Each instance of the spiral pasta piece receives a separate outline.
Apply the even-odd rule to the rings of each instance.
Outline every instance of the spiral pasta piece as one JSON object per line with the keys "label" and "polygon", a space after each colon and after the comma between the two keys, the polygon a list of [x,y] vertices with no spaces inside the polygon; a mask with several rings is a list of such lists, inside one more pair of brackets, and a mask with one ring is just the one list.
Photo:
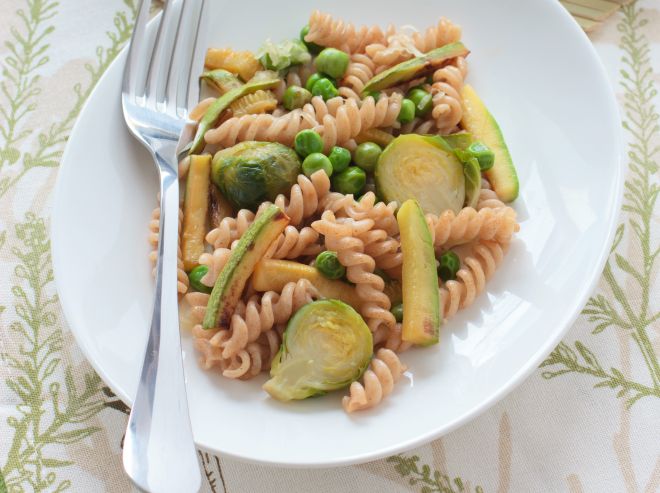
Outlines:
{"label": "spiral pasta piece", "polygon": [[388,235],[386,231],[381,229],[373,229],[360,235],[359,238],[363,241],[365,253],[373,258],[377,267],[396,277],[400,277],[399,274],[402,264],[402,253],[400,247],[400,241]]}
{"label": "spiral pasta piece", "polygon": [[312,60],[310,58],[310,61],[305,63],[292,66],[288,69],[285,79],[287,87],[290,86],[294,86],[305,87],[307,81],[310,76],[316,72],[316,69]]}
{"label": "spiral pasta piece", "polygon": [[[290,219],[290,225],[297,226],[304,220],[310,217],[319,210],[319,205],[330,190],[330,179],[324,171],[320,170],[308,177],[304,175],[298,175],[297,182],[292,187],[288,198],[282,194],[278,195],[274,202]],[[265,202],[260,206],[259,211],[263,210],[269,206],[270,202]]]}
{"label": "spiral pasta piece", "polygon": [[486,180],[482,180],[482,187],[477,205],[477,209],[490,208],[503,208],[508,206],[501,200],[499,198],[494,190],[490,189],[490,186]]}
{"label": "spiral pasta piece", "polygon": [[392,392],[395,383],[399,381],[402,375],[407,369],[406,365],[402,363],[394,352],[388,349],[382,348],[377,351],[376,356],[370,363],[370,367],[365,373],[362,378],[362,383],[356,381],[352,383],[349,389],[349,395],[343,397],[342,404],[346,412],[350,413],[356,411],[371,408],[377,405]]}
{"label": "spiral pasta piece", "polygon": [[305,41],[315,43],[325,47],[331,47],[339,49],[349,53],[363,52],[365,46],[369,44],[378,43],[384,43],[389,35],[394,34],[394,27],[389,25],[384,33],[379,26],[374,26],[370,27],[364,26],[357,28],[351,23],[345,22],[339,19],[333,19],[331,15],[315,10],[311,15],[308,22],[309,28],[309,32],[305,37]]}
{"label": "spiral pasta piece", "polygon": [[200,101],[190,112],[188,116],[191,120],[200,121],[203,116],[210,106],[216,101],[217,97],[209,97]]}
{"label": "spiral pasta piece", "polygon": [[222,330],[218,331],[218,340],[222,340],[217,346],[222,348],[222,358],[229,359],[247,347],[249,343],[256,341],[261,334],[270,330],[276,325],[285,324],[296,311],[306,304],[319,298],[319,293],[307,279],[300,279],[297,283],[291,282],[285,285],[281,293],[269,291],[261,295],[252,296],[245,306],[244,313],[237,311],[233,314],[227,336],[222,334]]}
{"label": "spiral pasta piece", "polygon": [[516,220],[515,210],[507,206],[494,208],[484,207],[478,210],[470,207],[464,207],[457,215],[451,210],[446,210],[438,216],[427,214],[427,220],[436,249],[447,248],[460,244],[468,243],[475,240],[495,241],[501,243],[508,243],[515,232],[519,231],[519,225]]}
{"label": "spiral pasta piece", "polygon": [[382,323],[391,328],[396,323],[394,317],[390,311],[391,303],[387,295],[383,292],[384,282],[382,278],[374,273],[375,262],[372,257],[364,253],[364,242],[358,237],[372,229],[374,222],[370,219],[365,219],[358,221],[348,218],[336,218],[332,211],[325,211],[322,215],[321,219],[312,223],[312,227],[319,233],[324,235],[326,249],[337,252],[339,262],[347,268],[347,279],[355,284],[357,294],[363,302],[360,310],[363,317],[367,320],[367,324],[372,332],[376,332]]}
{"label": "spiral pasta piece", "polygon": [[370,219],[374,221],[374,228],[385,230],[389,236],[395,236],[399,233],[398,225],[395,214],[397,207],[397,203],[393,202],[387,204],[381,201],[377,201],[375,194],[372,192],[365,193],[359,200],[355,200],[352,195],[346,195],[335,192],[328,193],[322,202],[321,206],[323,210],[329,210],[339,217],[343,216],[351,218],[355,220]]}
{"label": "spiral pasta piece", "polygon": [[361,101],[359,105],[355,98],[345,99],[339,97],[330,99],[326,102],[319,96],[313,97],[311,103],[304,106],[303,111],[308,118],[313,119],[320,123],[315,128],[321,136],[324,144],[324,152],[328,152],[335,145],[350,147],[349,143],[362,131],[377,127],[387,127],[395,123],[400,110],[402,97],[399,93],[390,96],[382,95],[377,102],[370,96]]}
{"label": "spiral pasta piece", "polygon": [[[304,220],[316,213],[319,208],[319,204],[330,191],[330,180],[325,172],[320,171],[313,174],[309,178],[302,174],[298,176],[297,183],[292,186],[288,198],[281,194],[276,197],[275,204],[290,217],[290,226],[298,226]],[[239,210],[235,218],[225,217],[216,228],[212,229],[206,236],[206,240],[214,249],[223,248],[229,248],[234,241],[238,240],[252,223],[259,213],[267,208],[272,203],[266,202],[260,206],[256,214],[246,209]],[[306,245],[311,245],[312,241],[308,231],[303,236]],[[289,245],[294,233],[289,232]],[[300,243],[295,244],[300,247]]]}
{"label": "spiral pasta piece", "polygon": [[273,243],[273,251],[266,255],[270,258],[279,259],[295,259],[302,256],[317,255],[321,250],[321,245],[318,244],[319,234],[310,227],[304,227],[299,230],[294,226],[288,225],[277,241]]}
{"label": "spiral pasta piece", "polygon": [[[152,251],[148,254],[154,268],[153,274],[155,275],[155,266],[158,256],[158,248],[160,233],[160,207],[157,207],[153,210],[151,219],[149,223],[149,228],[150,232],[149,237],[149,242],[152,247]],[[184,294],[187,292],[189,285],[189,279],[184,269],[181,249],[179,244],[177,251],[177,290],[179,294]],[[179,209],[178,221],[179,225],[179,233],[182,229],[183,213],[182,209]]]}
{"label": "spiral pasta piece", "polygon": [[478,241],[473,248],[473,252],[462,260],[462,266],[456,274],[456,280],[447,281],[439,289],[443,316],[447,319],[455,315],[458,310],[470,306],[478,295],[485,289],[485,283],[493,274],[502,261],[508,243],[501,244],[494,241]]}
{"label": "spiral pasta piece", "polygon": [[204,137],[207,143],[228,147],[232,146],[239,142],[252,140],[276,142],[291,146],[296,134],[301,130],[315,127],[319,123],[311,118],[299,108],[281,116],[274,116],[269,114],[247,115],[229,118],[218,127],[207,131]]}
{"label": "spiral pasta piece", "polygon": [[[209,287],[213,287],[222,270],[229,260],[232,252],[230,248],[217,248],[211,253],[206,252],[200,255],[199,260],[199,264],[208,267],[208,271],[201,279],[201,283]],[[237,243],[232,243],[232,249],[236,244]]]}
{"label": "spiral pasta piece", "polygon": [[200,354],[199,363],[206,370],[218,367],[224,377],[235,379],[249,379],[270,368],[272,361],[280,347],[281,337],[277,330],[270,330],[261,334],[256,341],[249,343],[234,356],[230,358],[223,358],[220,344],[228,338],[228,331],[215,331],[203,329],[200,324],[193,328],[193,345]]}
{"label": "spiral pasta piece", "polygon": [[368,81],[373,77],[376,66],[372,59],[368,56],[364,54],[354,54],[351,55],[349,64],[342,80],[341,85],[338,90],[340,96],[346,98],[350,98],[358,100],[362,100],[361,93]]}
{"label": "spiral pasta piece", "polygon": [[447,135],[453,133],[458,130],[457,126],[462,117],[462,108],[458,94],[453,89],[441,90],[434,88],[434,92],[432,98],[433,107],[432,112],[432,116],[435,121],[436,127],[440,135]]}
{"label": "spiral pasta piece", "polygon": [[230,246],[232,242],[240,238],[255,219],[255,213],[246,209],[240,209],[235,217],[226,217],[221,220],[219,225],[208,233],[205,238],[206,242],[216,248],[226,248]]}
{"label": "spiral pasta piece", "polygon": [[179,318],[180,328],[183,330],[192,330],[194,326],[202,324],[209,298],[209,295],[204,293],[192,291],[185,294],[181,299],[179,303]]}
{"label": "spiral pasta piece", "polygon": [[411,35],[412,41],[414,45],[419,51],[424,53],[447,44],[457,42],[461,39],[461,30],[460,26],[454,24],[449,20],[443,17],[438,22],[436,25],[428,28],[422,32],[416,32]]}
{"label": "spiral pasta piece", "polygon": [[[287,73],[281,78],[279,84],[272,89],[272,91],[279,104],[283,101],[284,94],[287,88],[293,86],[305,87],[307,80],[316,70],[312,60],[311,61],[291,66],[287,69]],[[281,116],[287,112],[283,108],[279,108],[276,110],[277,116]]]}
{"label": "spiral pasta piece", "polygon": [[402,323],[397,323],[394,327],[389,330],[384,341],[383,347],[392,351],[396,353],[400,353],[405,351],[410,348],[413,344],[409,342],[402,340]]}

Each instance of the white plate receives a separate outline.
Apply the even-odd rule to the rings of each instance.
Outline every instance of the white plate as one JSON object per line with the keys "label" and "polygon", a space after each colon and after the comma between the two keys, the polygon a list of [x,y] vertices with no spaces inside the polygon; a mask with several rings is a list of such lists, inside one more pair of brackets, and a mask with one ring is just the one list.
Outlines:
{"label": "white plate", "polygon": [[[414,6],[391,0],[367,1],[345,0],[321,3],[321,8],[353,22],[410,24],[424,28],[443,14],[464,27],[464,41],[471,50],[469,79],[497,117],[517,165],[522,192],[515,204],[522,227],[502,266],[478,301],[443,327],[439,346],[407,352],[403,357],[413,376],[397,386],[393,395],[373,411],[345,415],[340,404],[341,393],[290,404],[275,403],[259,389],[265,377],[247,383],[228,380],[198,367],[189,335],[182,334],[193,430],[197,444],[235,458],[288,466],[330,466],[371,460],[424,443],[453,429],[492,405],[535,369],[578,314],[598,278],[607,255],[619,206],[621,181],[619,116],[605,73],[589,41],[557,1],[417,1]],[[82,349],[99,374],[123,400],[130,403],[136,388],[152,303],[152,283],[148,259],[147,226],[156,198],[156,176],[149,155],[126,131],[120,108],[120,83],[125,57],[123,52],[102,78],[86,105],[70,137],[58,180],[52,226],[53,258],[59,294],[68,321]],[[296,36],[314,6],[312,2],[242,0],[238,2],[212,1],[213,45],[255,50],[267,36],[276,40]]]}

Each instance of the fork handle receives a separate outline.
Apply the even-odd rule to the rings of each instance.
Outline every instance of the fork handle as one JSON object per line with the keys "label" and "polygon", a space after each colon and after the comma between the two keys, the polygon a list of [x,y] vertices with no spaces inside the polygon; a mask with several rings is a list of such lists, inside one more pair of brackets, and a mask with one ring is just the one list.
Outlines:
{"label": "fork handle", "polygon": [[199,491],[201,480],[188,412],[179,328],[178,312],[177,269],[179,190],[175,152],[176,142],[155,151],[154,156],[160,168],[160,236],[155,280],[156,288],[152,319],[141,374],[125,437],[123,455],[124,466],[131,479],[142,489],[153,493],[186,492]]}

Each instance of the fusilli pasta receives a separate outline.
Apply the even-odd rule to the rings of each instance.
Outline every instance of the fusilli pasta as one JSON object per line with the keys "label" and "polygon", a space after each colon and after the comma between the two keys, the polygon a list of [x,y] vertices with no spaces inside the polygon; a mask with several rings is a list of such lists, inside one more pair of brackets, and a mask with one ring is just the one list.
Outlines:
{"label": "fusilli pasta", "polygon": [[463,115],[462,100],[460,92],[467,70],[467,65],[464,57],[458,57],[455,65],[450,64],[435,71],[433,77],[433,83],[431,86],[431,91],[433,95],[433,103],[432,116],[436,123],[439,134],[447,134],[453,131],[459,123]]}
{"label": "fusilli pasta", "polygon": [[445,18],[441,18],[436,25],[428,28],[423,32],[416,32],[411,35],[414,46],[421,52],[425,53],[433,49],[452,43],[460,41],[461,37],[461,28]]}
{"label": "fusilli pasta", "polygon": [[436,249],[441,248],[450,248],[455,245],[466,243],[475,240],[490,240],[502,243],[509,242],[514,232],[518,232],[519,226],[516,220],[516,212],[510,207],[505,206],[496,208],[484,207],[477,210],[469,207],[463,208],[457,215],[451,210],[446,210],[438,216],[428,214],[427,219]]}
{"label": "fusilli pasta", "polygon": [[372,332],[376,331],[382,323],[391,328],[395,323],[395,318],[389,310],[391,306],[390,300],[383,291],[384,282],[381,277],[373,273],[376,264],[372,257],[364,253],[364,242],[358,237],[373,228],[374,222],[370,219],[365,219],[358,221],[348,218],[336,218],[332,211],[325,211],[322,215],[321,219],[312,223],[312,227],[319,233],[324,235],[326,249],[337,252],[340,263],[346,267],[348,280],[355,284],[358,295],[364,302],[361,307],[361,312]]}
{"label": "fusilli pasta", "polygon": [[478,241],[472,248],[473,252],[462,259],[462,266],[456,274],[456,280],[447,281],[440,288],[440,294],[443,316],[448,319],[455,315],[458,310],[470,306],[478,295],[484,290],[486,281],[490,278],[501,263],[508,243],[501,244],[494,241]]}
{"label": "fusilli pasta", "polygon": [[270,368],[271,362],[279,349],[281,338],[277,330],[270,330],[261,334],[256,341],[249,343],[232,358],[226,359],[222,357],[222,350],[219,345],[223,340],[216,335],[221,334],[227,338],[228,332],[216,332],[204,329],[200,325],[193,327],[193,343],[195,348],[200,354],[200,365],[207,370],[217,366],[225,377],[235,379],[249,379]]}
{"label": "fusilli pasta", "polygon": [[374,75],[376,65],[370,57],[364,54],[352,54],[349,63],[341,85],[338,90],[340,96],[346,98],[350,98],[358,100],[362,100],[361,92],[366,84]]}
{"label": "fusilli pasta", "polygon": [[351,53],[356,53],[363,52],[364,48],[369,44],[376,43],[384,43],[389,35],[394,33],[394,27],[390,25],[384,33],[379,26],[368,27],[364,26],[357,28],[351,23],[345,22],[339,19],[333,19],[331,15],[315,10],[311,15],[309,21],[309,32],[305,37],[305,41],[313,42],[325,47],[333,47]]}
{"label": "fusilli pasta", "polygon": [[350,413],[359,410],[367,409],[375,406],[379,403],[392,392],[394,384],[400,380],[401,376],[407,369],[406,365],[402,363],[394,352],[388,349],[381,348],[377,351],[376,356],[370,363],[370,368],[363,374],[362,383],[356,381],[351,384],[349,391],[349,395],[343,397],[342,404],[346,412]]}
{"label": "fusilli pasta", "polygon": [[[308,280],[301,279],[296,283],[291,282],[285,285],[281,293],[269,291],[261,295],[253,295],[242,310],[237,310],[232,317],[228,336],[221,335],[219,339],[223,341],[219,346],[222,350],[222,358],[228,359],[236,355],[250,343],[256,340],[262,333],[272,329],[275,325],[284,324],[288,321],[292,314],[304,305],[319,298],[319,293]],[[220,329],[219,334],[226,329]]]}
{"label": "fusilli pasta", "polygon": [[230,147],[239,142],[252,140],[276,142],[291,146],[296,134],[301,130],[315,127],[318,122],[298,108],[282,116],[274,116],[269,114],[249,115],[229,118],[218,127],[207,131],[204,137],[207,144],[215,144],[225,147]]}

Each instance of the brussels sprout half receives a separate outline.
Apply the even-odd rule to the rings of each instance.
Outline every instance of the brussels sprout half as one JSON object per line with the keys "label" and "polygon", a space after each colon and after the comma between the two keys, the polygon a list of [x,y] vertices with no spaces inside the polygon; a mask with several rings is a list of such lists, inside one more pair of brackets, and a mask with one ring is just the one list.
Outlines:
{"label": "brussels sprout half", "polygon": [[350,306],[338,300],[319,300],[303,306],[290,320],[285,331],[281,347],[274,359],[271,368],[271,379],[266,382],[263,387],[271,396],[280,401],[298,400],[321,394],[347,386],[361,376],[370,362],[373,352],[373,341],[371,332],[361,316]]}
{"label": "brussels sprout half", "polygon": [[213,183],[218,187],[224,196],[238,209],[245,208],[255,210],[264,201],[268,200],[273,201],[279,193],[288,193],[292,185],[296,183],[297,177],[301,170],[301,162],[295,151],[288,147],[278,143],[250,141],[245,141],[226,149],[218,151],[213,158],[211,175]]}

